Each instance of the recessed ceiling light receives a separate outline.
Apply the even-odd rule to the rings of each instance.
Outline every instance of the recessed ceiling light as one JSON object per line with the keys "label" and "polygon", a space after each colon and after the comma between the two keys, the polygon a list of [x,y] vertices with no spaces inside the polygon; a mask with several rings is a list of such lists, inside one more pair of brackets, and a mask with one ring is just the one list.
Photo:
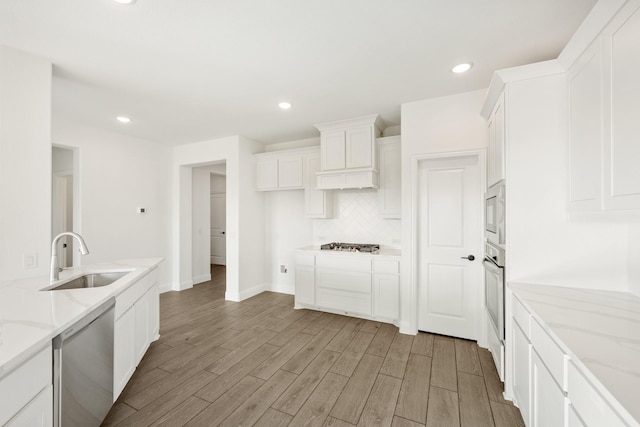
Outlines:
{"label": "recessed ceiling light", "polygon": [[135,0],[113,0],[116,2],[122,4],[126,4],[128,5],[133,4],[137,1]]}
{"label": "recessed ceiling light", "polygon": [[124,116],[119,116],[116,118],[119,122],[124,123],[130,123],[131,121],[132,120],[128,117]]}
{"label": "recessed ceiling light", "polygon": [[278,105],[280,109],[286,110],[290,109],[292,106],[292,104],[288,102],[280,102]]}
{"label": "recessed ceiling light", "polygon": [[452,72],[457,74],[466,72],[467,71],[471,68],[473,64],[471,63],[462,63],[457,65],[452,68]]}

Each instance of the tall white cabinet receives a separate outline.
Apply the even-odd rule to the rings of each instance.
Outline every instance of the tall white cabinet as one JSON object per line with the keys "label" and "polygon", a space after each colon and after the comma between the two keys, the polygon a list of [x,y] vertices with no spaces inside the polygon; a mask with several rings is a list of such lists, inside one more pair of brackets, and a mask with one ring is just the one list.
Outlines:
{"label": "tall white cabinet", "polygon": [[505,98],[503,92],[498,98],[494,106],[488,119],[488,137],[487,160],[487,188],[504,179],[506,171],[506,152],[505,129]]}
{"label": "tall white cabinet", "polygon": [[379,163],[378,209],[382,218],[397,219],[401,218],[401,138],[399,135],[380,138],[376,139]]}
{"label": "tall white cabinet", "polygon": [[570,157],[569,206],[572,211],[615,211],[640,209],[640,119],[640,87],[638,83],[637,70],[640,65],[638,50],[640,43],[640,1],[633,0],[627,2],[601,33],[571,66],[568,74],[570,117],[568,145]]}

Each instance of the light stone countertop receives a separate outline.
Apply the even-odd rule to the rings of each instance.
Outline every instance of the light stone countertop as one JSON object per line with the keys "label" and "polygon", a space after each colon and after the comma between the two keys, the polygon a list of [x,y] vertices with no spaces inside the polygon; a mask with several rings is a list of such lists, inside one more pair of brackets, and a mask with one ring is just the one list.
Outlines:
{"label": "light stone countertop", "polygon": [[96,288],[44,291],[40,290],[51,287],[48,276],[16,280],[6,284],[0,290],[0,379],[44,347],[56,336],[108,299],[119,294],[162,262],[162,258],[123,260],[111,263],[89,265],[77,269],[65,270],[60,273],[60,283],[88,272],[131,271],[127,275],[110,285]]}
{"label": "light stone countertop", "polygon": [[401,249],[386,248],[382,247],[379,252],[375,254],[364,252],[350,252],[344,251],[322,250],[321,251],[320,246],[313,245],[297,249],[300,252],[307,252],[316,254],[329,255],[361,256],[382,257],[401,257]]}
{"label": "light stone countertop", "polygon": [[554,337],[572,360],[604,396],[615,399],[619,405],[614,405],[616,410],[628,420],[633,419],[636,426],[640,421],[640,336],[640,297],[629,293],[538,285],[518,283],[509,283],[510,289],[527,307],[532,315],[550,335]]}

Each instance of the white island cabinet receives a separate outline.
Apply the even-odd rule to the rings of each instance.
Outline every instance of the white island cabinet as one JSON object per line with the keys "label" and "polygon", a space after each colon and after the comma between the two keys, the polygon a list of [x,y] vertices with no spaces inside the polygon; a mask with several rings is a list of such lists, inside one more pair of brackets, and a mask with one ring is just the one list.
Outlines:
{"label": "white island cabinet", "polygon": [[[623,326],[629,321],[640,321],[640,297],[627,303],[618,293],[543,286],[517,284],[512,286],[508,349],[512,362],[510,373],[506,378],[506,392],[520,409],[527,427],[566,426],[572,427],[593,426],[622,427],[640,426],[640,411],[637,407],[637,398],[626,393],[640,384],[638,377],[637,350],[623,343],[640,339],[640,334]],[[636,337],[628,336],[635,333]]]}
{"label": "white island cabinet", "polygon": [[116,297],[114,339],[114,402],[120,394],[133,374],[137,366],[151,343],[159,337],[159,304],[158,281],[158,270],[154,269]]}
{"label": "white island cabinet", "polygon": [[397,324],[399,318],[400,256],[398,250],[387,250],[387,255],[322,251],[315,247],[297,250],[296,260],[295,308],[306,308]]}
{"label": "white island cabinet", "polygon": [[44,427],[53,425],[52,361],[52,348],[50,343],[16,368],[0,378],[0,426],[15,426]]}

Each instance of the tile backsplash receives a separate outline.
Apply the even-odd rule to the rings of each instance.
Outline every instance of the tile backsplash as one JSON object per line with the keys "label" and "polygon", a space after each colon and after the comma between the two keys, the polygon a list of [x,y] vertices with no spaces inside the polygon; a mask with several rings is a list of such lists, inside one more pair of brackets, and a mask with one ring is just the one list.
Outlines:
{"label": "tile backsplash", "polygon": [[377,243],[383,246],[399,248],[401,235],[401,221],[397,219],[381,219],[378,209],[378,197],[377,190],[371,189],[359,189],[355,190],[333,190],[334,204],[334,219],[319,219],[313,220],[313,245],[331,242],[364,243]]}

